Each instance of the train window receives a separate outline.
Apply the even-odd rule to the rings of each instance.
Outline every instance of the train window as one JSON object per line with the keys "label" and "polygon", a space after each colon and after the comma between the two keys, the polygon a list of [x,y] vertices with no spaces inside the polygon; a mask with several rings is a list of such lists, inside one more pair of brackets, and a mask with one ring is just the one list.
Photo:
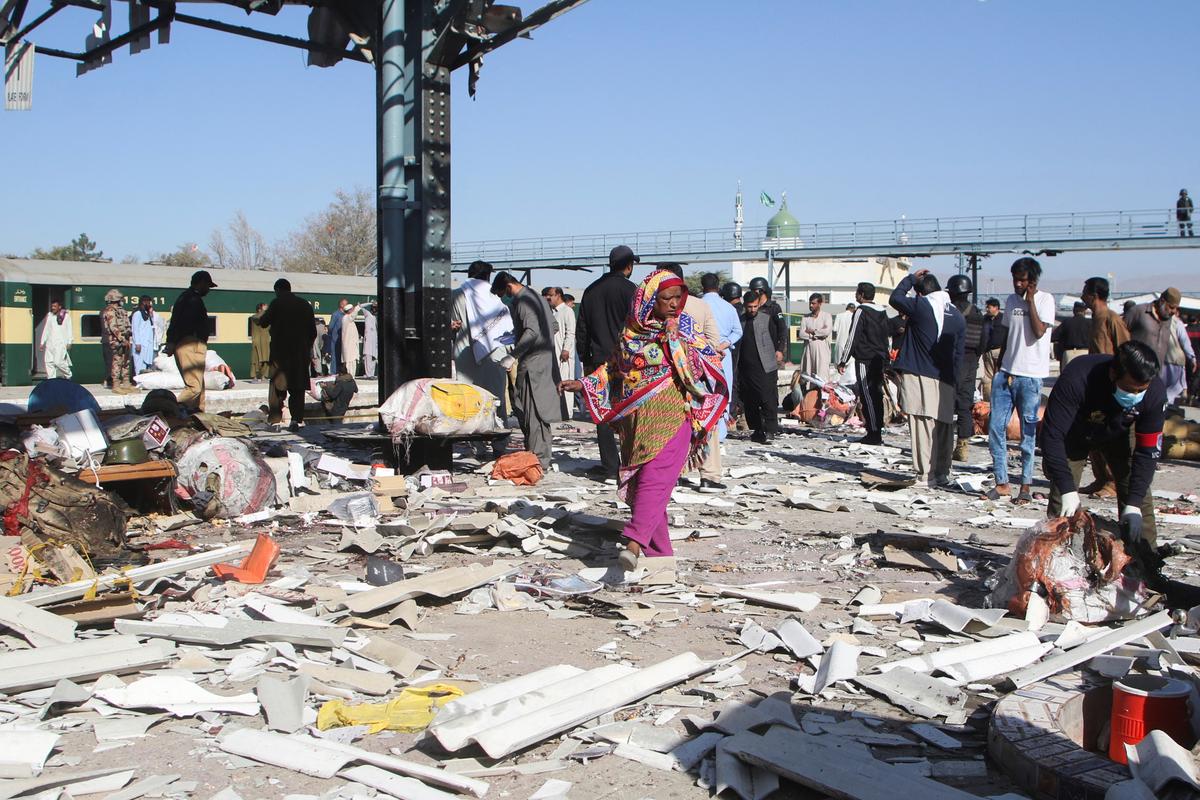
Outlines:
{"label": "train window", "polygon": [[81,338],[99,338],[101,335],[101,322],[99,314],[85,314],[80,317],[80,334]]}

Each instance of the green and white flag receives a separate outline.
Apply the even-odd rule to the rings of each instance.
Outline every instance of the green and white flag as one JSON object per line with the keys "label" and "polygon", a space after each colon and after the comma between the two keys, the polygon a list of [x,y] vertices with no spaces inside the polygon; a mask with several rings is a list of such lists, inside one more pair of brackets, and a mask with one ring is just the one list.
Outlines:
{"label": "green and white flag", "polygon": [[768,207],[772,207],[775,205],[775,201],[764,191],[760,193],[760,201],[764,206]]}

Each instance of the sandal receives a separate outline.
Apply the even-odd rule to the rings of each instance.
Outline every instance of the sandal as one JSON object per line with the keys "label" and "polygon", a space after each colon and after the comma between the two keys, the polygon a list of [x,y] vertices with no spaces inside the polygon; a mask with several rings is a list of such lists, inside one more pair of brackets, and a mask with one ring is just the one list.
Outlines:
{"label": "sandal", "polygon": [[1022,505],[1030,503],[1034,499],[1031,492],[1028,490],[1023,490],[1011,501],[1016,505]]}
{"label": "sandal", "polygon": [[1012,497],[1009,493],[1000,494],[996,488],[992,486],[983,497],[983,499],[994,501],[999,501],[999,500]]}

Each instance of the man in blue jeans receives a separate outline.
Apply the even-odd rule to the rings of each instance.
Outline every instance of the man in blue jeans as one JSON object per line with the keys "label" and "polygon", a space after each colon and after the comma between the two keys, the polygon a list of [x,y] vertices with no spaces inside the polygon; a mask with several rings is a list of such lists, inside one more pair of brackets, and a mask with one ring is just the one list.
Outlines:
{"label": "man in blue jeans", "polygon": [[1051,329],[1055,312],[1053,295],[1037,289],[1042,270],[1038,261],[1030,257],[1016,259],[1010,270],[1015,291],[1007,298],[1004,315],[1008,330],[1000,361],[1000,368],[994,376],[991,389],[991,409],[989,425],[989,448],[992,456],[995,485],[986,496],[993,500],[1012,496],[1008,473],[1006,428],[1015,407],[1020,421],[1021,479],[1020,490],[1012,502],[1023,504],[1032,500],[1032,482],[1036,434],[1043,381],[1050,372]]}

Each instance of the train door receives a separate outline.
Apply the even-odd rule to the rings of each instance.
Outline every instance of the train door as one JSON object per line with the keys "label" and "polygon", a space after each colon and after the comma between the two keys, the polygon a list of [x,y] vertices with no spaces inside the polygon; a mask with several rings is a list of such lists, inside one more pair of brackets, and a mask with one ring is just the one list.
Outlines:
{"label": "train door", "polygon": [[46,316],[49,311],[50,303],[57,300],[65,308],[69,308],[69,300],[71,287],[67,285],[31,285],[31,308],[34,331],[32,343],[33,352],[30,364],[32,377],[36,379],[45,379],[45,366],[40,346],[40,342]]}

